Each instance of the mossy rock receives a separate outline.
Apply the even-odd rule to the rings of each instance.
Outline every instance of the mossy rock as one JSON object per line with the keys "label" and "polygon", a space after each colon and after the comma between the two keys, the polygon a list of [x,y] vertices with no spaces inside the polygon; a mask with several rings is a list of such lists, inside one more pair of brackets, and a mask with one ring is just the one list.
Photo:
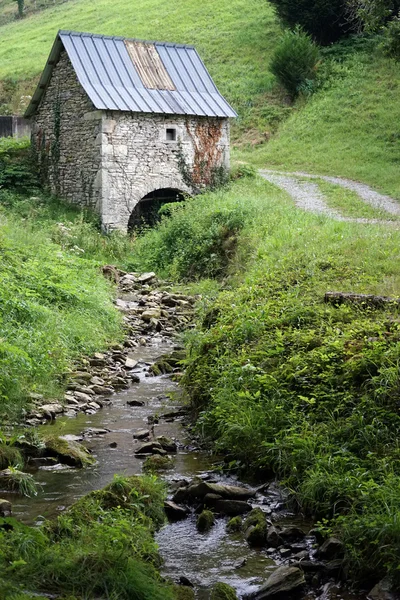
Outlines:
{"label": "mossy rock", "polygon": [[200,514],[197,519],[196,526],[198,531],[202,533],[209,531],[214,524],[215,520],[214,514],[209,510],[203,510]]}
{"label": "mossy rock", "polygon": [[212,589],[210,600],[239,600],[235,590],[227,584],[220,582],[215,585]]}
{"label": "mossy rock", "polygon": [[239,516],[235,516],[229,520],[226,527],[228,532],[231,533],[239,532],[242,528],[242,518]]}
{"label": "mossy rock", "polygon": [[171,457],[158,455],[154,455],[147,457],[143,464],[143,472],[151,472],[153,473],[167,470],[172,468],[174,463]]}
{"label": "mossy rock", "polygon": [[80,443],[73,441],[69,441],[57,436],[51,436],[44,439],[46,450],[45,452],[47,456],[54,456],[60,463],[81,468],[85,466],[91,465],[96,462],[87,449]]}
{"label": "mossy rock", "polygon": [[176,600],[195,600],[195,593],[193,588],[187,586],[181,585],[176,585],[173,589],[174,597],[175,595]]}
{"label": "mossy rock", "polygon": [[243,528],[247,542],[252,546],[259,547],[263,546],[265,544],[267,536],[267,525],[266,516],[260,508],[254,508],[249,514],[244,521]]}

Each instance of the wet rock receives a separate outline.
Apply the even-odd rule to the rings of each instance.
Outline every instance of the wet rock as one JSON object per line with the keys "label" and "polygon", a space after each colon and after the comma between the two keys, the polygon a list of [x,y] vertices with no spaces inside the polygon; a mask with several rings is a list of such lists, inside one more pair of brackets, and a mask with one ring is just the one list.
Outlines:
{"label": "wet rock", "polygon": [[147,458],[144,462],[143,467],[143,472],[158,472],[167,470],[173,468],[173,461],[171,457],[158,455],[152,455]]}
{"label": "wet rock", "polygon": [[177,451],[177,446],[176,442],[169,438],[165,436],[156,436],[156,441],[160,444],[162,448],[168,452],[176,453]]}
{"label": "wet rock", "polygon": [[291,566],[294,567],[299,568],[306,573],[315,573],[326,570],[325,569],[325,563],[321,562],[322,561],[310,560],[302,560],[297,562],[293,562]]}
{"label": "wet rock", "polygon": [[[298,568],[291,566],[282,566],[272,573],[272,574],[267,581],[258,591],[247,596],[248,599],[257,600],[266,600],[271,598],[278,599],[286,599],[289,595],[294,593],[298,594],[305,584],[304,572]],[[296,599],[300,597],[297,594]]]}
{"label": "wet rock", "polygon": [[173,502],[168,500],[164,502],[164,509],[168,519],[173,522],[184,519],[190,514],[190,511],[185,507],[180,506]]}
{"label": "wet rock", "polygon": [[138,362],[137,360],[133,359],[128,356],[126,359],[124,364],[125,368],[129,369],[133,369],[137,366]]}
{"label": "wet rock", "polygon": [[[76,384],[70,384],[67,389],[74,391],[72,392],[78,392],[89,395],[89,396],[93,396],[96,394],[95,393],[90,387]],[[76,393],[74,395],[77,397]]]}
{"label": "wet rock", "polygon": [[117,448],[117,442],[114,441],[110,443],[109,446],[111,448]]}
{"label": "wet rock", "polygon": [[55,457],[60,463],[80,468],[84,466],[93,464],[95,461],[86,448],[77,442],[69,441],[57,436],[53,436],[45,439],[46,455]]}
{"label": "wet rock", "polygon": [[295,561],[300,561],[309,559],[309,555],[308,551],[304,550],[300,551],[293,555],[293,559],[297,560]]}
{"label": "wet rock", "polygon": [[148,309],[144,311],[141,315],[142,320],[149,322],[153,319],[158,320],[161,316],[161,310],[158,308],[151,308],[153,309]]}
{"label": "wet rock", "polygon": [[50,404],[46,404],[39,407],[39,412],[43,413],[44,416],[48,418],[55,418],[56,415],[59,414],[63,413],[63,409],[64,410],[62,405],[58,403],[52,403]]}
{"label": "wet rock", "polygon": [[141,454],[158,454],[163,455],[167,454],[166,452],[161,446],[158,442],[150,441],[152,442],[147,442],[141,445],[135,452],[136,455]]}
{"label": "wet rock", "polygon": [[239,516],[235,516],[229,520],[226,527],[228,532],[231,533],[239,532],[242,528],[242,518]]}
{"label": "wet rock", "polygon": [[324,537],[320,530],[318,528],[314,528],[309,531],[308,536],[315,537],[316,540],[319,545],[323,544],[325,538]]}
{"label": "wet rock", "polygon": [[215,504],[215,510],[219,513],[229,516],[235,516],[244,514],[251,511],[252,509],[251,505],[244,501],[238,500],[232,500],[220,499]]}
{"label": "wet rock", "polygon": [[280,548],[279,551],[280,556],[283,558],[288,558],[292,553],[291,549],[289,548]]}
{"label": "wet rock", "polygon": [[220,495],[216,494],[208,494],[204,497],[203,502],[206,507],[209,507],[214,508],[217,502],[223,498]]}
{"label": "wet rock", "polygon": [[279,534],[279,530],[274,526],[270,526],[267,531],[266,541],[267,543],[270,547],[277,548],[282,542],[282,541]]}
{"label": "wet rock", "polygon": [[182,487],[182,488],[177,489],[172,499],[174,502],[179,503],[187,502],[189,498],[186,487]]}
{"label": "wet rock", "polygon": [[75,393],[74,391],[74,397],[78,399],[79,401],[83,402],[88,403],[92,402],[92,396],[83,392],[76,391]]}
{"label": "wet rock", "polygon": [[93,385],[92,388],[93,392],[97,395],[107,396],[113,394],[115,390],[111,387],[100,385]]}
{"label": "wet rock", "polygon": [[247,558],[244,558],[238,561],[233,565],[236,570],[243,568],[247,563]]}
{"label": "wet rock", "polygon": [[373,589],[369,593],[367,597],[368,600],[400,600],[400,594],[396,592],[395,588],[393,583],[389,577],[385,577],[385,578],[375,585]]}
{"label": "wet rock", "polygon": [[202,533],[209,531],[214,524],[215,521],[214,514],[210,511],[206,509],[201,512],[197,519],[196,524],[197,530]]}
{"label": "wet rock", "polygon": [[179,580],[179,584],[186,587],[190,587],[193,588],[194,586],[192,582],[185,576],[180,576]]}
{"label": "wet rock", "polygon": [[211,593],[210,600],[237,600],[238,598],[236,591],[232,587],[225,583],[219,582],[213,586]]}
{"label": "wet rock", "polygon": [[137,407],[141,407],[145,405],[145,402],[140,400],[132,399],[126,401],[128,406]]}
{"label": "wet rock", "polygon": [[90,378],[90,382],[92,385],[99,386],[104,386],[105,382],[103,378],[96,376],[94,376]]}
{"label": "wet rock", "polygon": [[12,513],[12,506],[10,502],[6,500],[2,499],[0,499],[0,517],[10,517]]}
{"label": "wet rock", "polygon": [[345,549],[343,543],[336,538],[332,537],[327,539],[319,549],[317,554],[319,558],[323,559],[328,560],[336,558],[343,558]]}
{"label": "wet rock", "polygon": [[139,440],[144,439],[150,435],[150,430],[146,429],[140,429],[142,430],[138,430],[133,434],[133,438]]}
{"label": "wet rock", "polygon": [[260,508],[254,508],[249,514],[244,521],[243,525],[243,529],[245,533],[245,537],[250,546],[260,547],[264,545],[266,541],[267,533],[267,525],[266,516]]}
{"label": "wet rock", "polygon": [[192,483],[187,490],[189,495],[193,497],[202,499],[208,494],[219,494],[223,499],[246,500],[254,496],[255,491],[235,486],[226,485],[209,483],[209,482],[202,481],[198,483]]}
{"label": "wet rock", "polygon": [[283,529],[279,532],[280,537],[286,542],[294,542],[302,540],[305,538],[305,532],[301,529],[295,526],[290,526]]}

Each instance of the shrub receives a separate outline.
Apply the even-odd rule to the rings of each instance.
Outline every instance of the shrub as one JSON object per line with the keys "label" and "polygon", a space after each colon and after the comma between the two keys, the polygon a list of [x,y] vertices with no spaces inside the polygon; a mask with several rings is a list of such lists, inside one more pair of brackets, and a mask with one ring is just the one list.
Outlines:
{"label": "shrub", "polygon": [[0,188],[9,189],[13,189],[21,193],[30,193],[38,188],[38,181],[32,164],[30,150],[30,144],[28,140],[15,140],[12,138],[5,138],[0,141]]}
{"label": "shrub", "polygon": [[382,42],[380,46],[386,56],[393,58],[396,60],[400,60],[400,12],[399,15],[392,20],[384,29],[384,37]]}
{"label": "shrub", "polygon": [[298,26],[295,30],[286,32],[283,36],[280,43],[276,49],[270,66],[271,70],[288,92],[293,99],[302,91],[311,85],[315,78],[319,56],[319,52],[318,48],[309,35],[305,34]]}
{"label": "shrub", "polygon": [[270,0],[275,7],[278,15],[285,25],[292,27],[299,25],[308,33],[321,44],[326,45],[336,41],[350,32],[352,28],[347,19],[346,4],[345,0]]}

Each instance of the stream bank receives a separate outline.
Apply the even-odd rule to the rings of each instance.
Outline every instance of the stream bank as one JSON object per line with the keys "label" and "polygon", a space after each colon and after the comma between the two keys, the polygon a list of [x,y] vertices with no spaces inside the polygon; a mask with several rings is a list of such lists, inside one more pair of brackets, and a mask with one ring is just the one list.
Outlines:
{"label": "stream bank", "polygon": [[[249,491],[251,486],[239,482],[234,478],[214,469],[216,458],[196,447],[188,437],[182,422],[184,415],[180,403],[178,386],[167,373],[179,374],[179,366],[163,358],[177,348],[174,338],[177,331],[189,325],[192,301],[181,296],[155,290],[149,283],[155,281],[154,275],[141,283],[137,274],[118,274],[123,295],[116,304],[123,313],[128,333],[125,344],[88,361],[73,373],[66,398],[66,411],[43,410],[43,404],[27,418],[47,423],[41,427],[45,430],[70,439],[83,441],[96,460],[96,464],[83,470],[60,464],[31,464],[31,470],[42,489],[36,497],[14,501],[12,494],[13,515],[25,523],[40,525],[45,519],[54,518],[88,492],[104,487],[116,472],[127,476],[142,473],[144,456],[137,452],[144,440],[138,440],[138,432],[148,430],[145,439],[154,442],[160,435],[175,441],[178,451],[172,455],[172,467],[162,475],[171,487],[171,498],[189,508],[187,518],[166,525],[155,535],[164,563],[162,570],[164,576],[177,582],[183,577],[195,587],[198,600],[209,600],[211,586],[221,581],[232,586],[241,599],[257,592],[279,565],[308,568],[307,580],[311,590],[304,598],[360,600],[363,595],[353,595],[327,582],[329,575],[315,554],[316,537],[308,534],[312,524],[300,520],[288,510],[280,489],[270,482],[264,489],[249,493],[249,509],[262,509],[268,544],[251,544],[246,540],[247,532],[241,528],[233,534],[226,530],[229,516],[218,510],[220,516],[208,532],[199,533],[196,526],[198,514],[207,502],[204,493],[194,493],[192,498],[176,498],[177,491],[189,490],[201,480],[205,485],[228,486],[240,485],[241,489]],[[112,388],[113,395],[97,394],[92,378],[102,379],[105,388]],[[276,541],[271,542],[271,527],[276,531]],[[99,408],[90,405],[94,395]]]}

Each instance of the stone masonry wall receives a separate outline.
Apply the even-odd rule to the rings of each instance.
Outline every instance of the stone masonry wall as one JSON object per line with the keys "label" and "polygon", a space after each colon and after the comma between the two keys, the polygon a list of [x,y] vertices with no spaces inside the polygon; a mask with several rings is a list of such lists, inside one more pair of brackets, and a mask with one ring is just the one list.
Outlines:
{"label": "stone masonry wall", "polygon": [[[229,119],[222,119],[134,113],[123,113],[107,111],[104,116],[102,124],[102,156],[103,222],[106,229],[118,228],[126,231],[130,215],[139,201],[152,191],[165,188],[173,188],[192,194],[211,183],[212,177],[219,168],[229,169]],[[167,129],[176,129],[176,141],[167,140]]]}
{"label": "stone masonry wall", "polygon": [[[211,183],[218,170],[229,168],[229,119],[105,111],[97,111],[80,84],[65,51],[63,51],[32,123],[32,140],[43,180],[49,184],[52,192],[69,201],[84,207],[90,207],[99,213],[105,230],[120,229],[126,232],[131,213],[139,201],[149,193],[159,189],[172,188],[191,194],[196,193]],[[175,129],[175,140],[167,140],[167,130]]]}
{"label": "stone masonry wall", "polygon": [[73,68],[65,51],[63,51],[59,61],[53,70],[53,74],[32,123],[32,142],[35,149],[40,170],[43,181],[49,185],[52,192],[73,203],[94,209],[101,214],[101,192],[98,175],[101,164],[101,146],[98,135],[101,128],[102,112],[96,110],[80,84]]}

